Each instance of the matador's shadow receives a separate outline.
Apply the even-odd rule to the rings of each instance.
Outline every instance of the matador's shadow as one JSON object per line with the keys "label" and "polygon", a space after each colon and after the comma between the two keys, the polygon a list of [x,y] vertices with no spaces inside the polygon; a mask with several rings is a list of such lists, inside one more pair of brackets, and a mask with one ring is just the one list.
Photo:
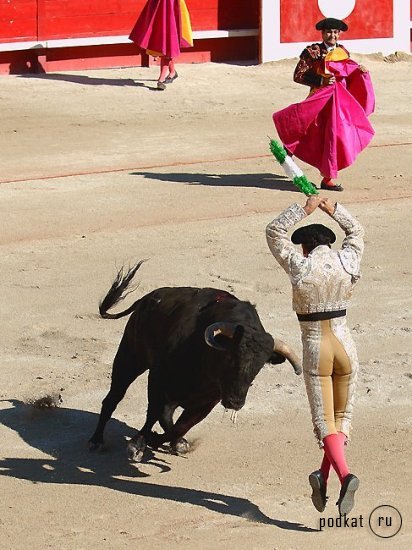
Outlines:
{"label": "matador's shadow", "polygon": [[291,191],[300,192],[292,183],[284,177],[276,174],[265,173],[259,174],[215,174],[177,173],[143,172],[132,172],[131,176],[142,176],[148,179],[155,179],[160,181],[176,183],[186,183],[190,185],[207,185],[217,187],[256,187],[262,189],[276,189],[279,191]]}
{"label": "matador's shadow", "polygon": [[20,75],[21,78],[28,78],[32,79],[35,78],[45,80],[63,81],[75,84],[98,86],[103,86],[101,85],[122,87],[126,86],[139,87],[146,87],[152,90],[153,86],[147,86],[145,82],[156,82],[158,81],[149,79],[141,80],[126,78],[121,79],[117,78],[106,78],[92,77],[84,75],[80,75],[59,73],[53,73],[41,74],[32,73]]}
{"label": "matador's shadow", "polygon": [[223,187],[231,186],[234,187],[244,187],[270,189],[284,191],[301,192],[289,180],[282,176],[270,173],[238,174],[213,174],[191,173],[163,173],[144,171],[131,172],[131,175],[143,176],[144,178],[172,183],[183,183],[193,185],[201,185]]}
{"label": "matador's shadow", "polygon": [[[110,423],[110,433],[111,445],[110,456],[106,453],[88,453],[87,441],[97,422],[97,414],[74,409],[60,408],[38,410],[17,400],[9,400],[13,407],[0,410],[0,422],[18,433],[27,444],[46,453],[50,458],[29,459],[23,458],[5,458],[0,461],[0,475],[42,483],[49,483],[99,486],[139,496],[174,501],[199,506],[218,513],[240,517],[256,522],[272,525],[282,529],[306,532],[318,532],[301,524],[269,518],[254,504],[247,499],[211,492],[182,487],[172,487],[138,480],[149,475],[141,472],[133,465],[127,462],[125,446],[122,442],[124,434],[133,435],[133,430],[125,423],[112,419]],[[153,455],[148,461],[165,473],[171,468],[166,459],[161,459]]]}

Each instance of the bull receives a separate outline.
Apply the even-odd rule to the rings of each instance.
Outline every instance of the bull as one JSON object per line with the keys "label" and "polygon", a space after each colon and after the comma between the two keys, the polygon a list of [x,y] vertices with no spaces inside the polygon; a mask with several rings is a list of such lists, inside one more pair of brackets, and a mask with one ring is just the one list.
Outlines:
{"label": "bull", "polygon": [[[288,359],[297,374],[301,374],[301,366],[295,353],[282,340],[275,340],[264,329],[254,306],[248,302],[240,300],[228,292],[212,288],[174,287],[159,288],[143,296],[122,312],[112,314],[107,311],[121,301],[136,272],[143,262],[141,261],[128,270],[121,269],[104,299],[99,304],[100,316],[106,319],[117,319],[131,314],[126,326],[113,363],[110,391],[103,401],[96,431],[88,442],[91,450],[104,447],[103,433],[107,423],[132,382],[148,369],[148,407],[144,426],[128,443],[129,460],[140,461],[147,446],[155,449],[167,442],[173,451],[179,454],[188,452],[191,447],[184,437],[190,429],[204,419],[220,401],[226,409],[238,411],[243,407],[250,386],[258,373],[266,363],[279,364]],[[162,435],[151,430],[157,421],[163,431]],[[183,410],[174,422],[174,412],[179,407]]]}

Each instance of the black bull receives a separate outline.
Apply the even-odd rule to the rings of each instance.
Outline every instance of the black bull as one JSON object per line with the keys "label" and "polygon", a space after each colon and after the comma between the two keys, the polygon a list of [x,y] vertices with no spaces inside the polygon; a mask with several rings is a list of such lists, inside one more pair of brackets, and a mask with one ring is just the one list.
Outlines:
{"label": "black bull", "polygon": [[[168,441],[175,452],[187,452],[190,446],[183,436],[195,425],[205,418],[220,400],[225,408],[237,411],[243,406],[250,386],[265,363],[279,364],[288,358],[297,374],[302,373],[299,361],[295,354],[280,340],[275,341],[264,329],[254,306],[237,298],[226,291],[209,288],[175,287],[159,288],[142,297],[126,310],[115,315],[106,312],[122,299],[124,293],[142,262],[125,272],[121,269],[106,296],[100,304],[99,311],[102,318],[115,319],[131,314],[114,360],[110,390],[103,402],[99,421],[95,432],[90,441],[90,449],[103,447],[103,432],[106,424],[132,382],[149,368],[147,420],[138,434],[129,442],[128,451],[131,460],[140,461],[147,445],[154,448]],[[164,434],[151,431],[156,421],[160,424]],[[173,416],[178,406],[183,410],[175,423]]]}

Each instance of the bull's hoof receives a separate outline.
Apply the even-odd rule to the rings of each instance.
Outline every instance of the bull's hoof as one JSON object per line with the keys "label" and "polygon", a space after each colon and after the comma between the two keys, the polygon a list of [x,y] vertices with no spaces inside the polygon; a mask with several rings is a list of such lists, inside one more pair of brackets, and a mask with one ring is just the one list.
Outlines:
{"label": "bull's hoof", "polygon": [[128,457],[129,461],[134,462],[141,462],[145,450],[147,446],[146,441],[144,436],[138,435],[129,441],[127,448]]}
{"label": "bull's hoof", "polygon": [[178,454],[186,454],[190,451],[191,447],[189,443],[185,438],[181,437],[171,443],[170,446],[173,451]]}

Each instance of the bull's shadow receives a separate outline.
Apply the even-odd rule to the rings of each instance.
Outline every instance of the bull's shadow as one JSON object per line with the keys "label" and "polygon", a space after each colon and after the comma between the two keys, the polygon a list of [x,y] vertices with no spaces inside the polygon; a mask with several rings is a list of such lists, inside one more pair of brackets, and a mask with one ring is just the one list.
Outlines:
{"label": "bull's shadow", "polygon": [[163,181],[163,182],[182,183],[193,185],[200,185],[222,187],[243,187],[269,189],[293,192],[300,192],[292,183],[284,177],[276,174],[268,173],[240,174],[212,174],[190,173],[163,173],[144,171],[131,172],[131,175],[142,176],[148,179]]}
{"label": "bull's shadow", "polygon": [[[173,487],[141,481],[137,478],[150,477],[126,461],[126,445],[122,441],[125,434],[134,435],[134,430],[124,423],[114,419],[110,421],[110,439],[111,443],[110,456],[106,453],[89,453],[86,442],[97,422],[97,415],[86,411],[62,408],[38,410],[17,400],[10,400],[14,407],[0,410],[0,422],[18,433],[26,443],[46,453],[51,457],[37,459],[7,458],[0,460],[0,475],[42,483],[66,484],[99,486],[143,497],[162,499],[199,506],[218,513],[240,517],[252,521],[272,525],[282,529],[309,532],[318,532],[301,524],[269,518],[254,504],[247,499],[216,493],[181,487]],[[165,458],[159,458],[157,453],[146,462],[158,467],[162,472],[170,471],[170,465]],[[118,479],[126,477],[134,479]]]}

